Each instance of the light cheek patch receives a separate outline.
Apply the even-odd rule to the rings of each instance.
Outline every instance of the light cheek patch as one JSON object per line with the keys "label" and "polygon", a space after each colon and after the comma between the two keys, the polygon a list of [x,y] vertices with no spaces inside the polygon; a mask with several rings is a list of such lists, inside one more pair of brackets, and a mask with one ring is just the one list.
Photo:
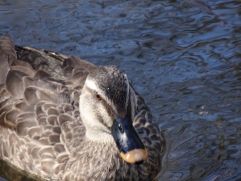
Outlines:
{"label": "light cheek patch", "polygon": [[95,82],[87,78],[85,83],[88,88],[93,90],[97,91],[98,89]]}
{"label": "light cheek patch", "polygon": [[102,118],[105,119],[103,121],[106,126],[110,128],[113,124],[114,117],[113,119],[112,115],[111,117],[107,111],[105,106],[104,105],[100,105],[99,110],[98,108],[98,112],[102,114]]}

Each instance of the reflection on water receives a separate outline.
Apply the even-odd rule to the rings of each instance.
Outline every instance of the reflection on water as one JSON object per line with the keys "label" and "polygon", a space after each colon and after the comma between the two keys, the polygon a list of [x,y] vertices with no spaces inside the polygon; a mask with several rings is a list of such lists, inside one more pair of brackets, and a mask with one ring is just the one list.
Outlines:
{"label": "reflection on water", "polygon": [[[48,1],[38,0],[34,1],[14,2],[10,0],[0,1],[0,34],[9,33],[14,39],[17,44],[43,48],[81,57],[99,65],[114,64],[126,72],[137,90],[143,96],[157,118],[166,138],[167,147],[163,167],[159,180],[236,180],[241,178],[241,152],[240,148],[241,142],[241,113],[240,109],[241,101],[241,39],[240,28],[241,24],[240,11],[241,6],[239,1],[223,0],[178,0],[174,0],[112,1],[97,0],[91,1],[52,0]],[[6,167],[1,163],[1,170]]]}

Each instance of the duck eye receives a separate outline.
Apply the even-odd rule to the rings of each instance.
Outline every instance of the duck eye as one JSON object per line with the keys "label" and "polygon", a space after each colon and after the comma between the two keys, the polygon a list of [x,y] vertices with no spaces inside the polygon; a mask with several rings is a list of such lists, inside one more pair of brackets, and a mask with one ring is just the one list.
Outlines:
{"label": "duck eye", "polygon": [[100,101],[101,99],[102,101],[102,98],[97,92],[96,95],[96,99]]}

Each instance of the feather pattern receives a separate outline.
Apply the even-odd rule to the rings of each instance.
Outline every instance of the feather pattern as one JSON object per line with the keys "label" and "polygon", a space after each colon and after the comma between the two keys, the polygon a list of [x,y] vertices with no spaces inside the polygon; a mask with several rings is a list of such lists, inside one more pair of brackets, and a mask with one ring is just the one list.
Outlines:
{"label": "feather pattern", "polygon": [[[146,161],[140,165],[136,165],[127,163],[119,156],[119,151],[114,141],[112,142],[100,142],[91,140],[86,137],[86,126],[82,121],[79,109],[82,105],[79,105],[79,100],[88,75],[96,69],[96,66],[78,58],[52,52],[26,47],[14,46],[13,42],[10,36],[6,35],[0,38],[0,157],[4,160],[27,172],[37,175],[45,179],[58,180],[84,181],[87,180],[123,181],[132,180],[145,181],[154,179],[160,170],[161,166],[161,157],[163,150],[163,139],[161,133],[157,124],[149,109],[142,98],[136,93],[131,85],[130,88],[130,99],[132,103],[132,109],[133,125],[143,143],[148,151],[148,156]],[[118,104],[119,99],[122,98],[124,90],[120,89],[117,95],[113,90],[108,96],[110,100],[116,98],[112,104]],[[122,110],[123,104],[119,104],[117,108]],[[104,81],[103,79],[100,86],[105,87]],[[107,67],[105,71],[109,71]]]}

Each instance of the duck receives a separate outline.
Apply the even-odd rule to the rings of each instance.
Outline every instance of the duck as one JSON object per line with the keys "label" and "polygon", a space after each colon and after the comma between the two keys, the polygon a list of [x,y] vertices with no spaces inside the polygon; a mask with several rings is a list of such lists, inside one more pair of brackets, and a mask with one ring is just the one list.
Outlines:
{"label": "duck", "polygon": [[46,50],[14,45],[12,38],[8,35],[3,35],[0,39],[0,158],[14,166],[31,174],[35,175],[44,180],[63,181],[129,181],[146,181],[155,179],[161,169],[164,146],[163,136],[156,120],[144,100],[134,89],[125,73],[113,65],[105,66],[97,66],[80,58]]}

